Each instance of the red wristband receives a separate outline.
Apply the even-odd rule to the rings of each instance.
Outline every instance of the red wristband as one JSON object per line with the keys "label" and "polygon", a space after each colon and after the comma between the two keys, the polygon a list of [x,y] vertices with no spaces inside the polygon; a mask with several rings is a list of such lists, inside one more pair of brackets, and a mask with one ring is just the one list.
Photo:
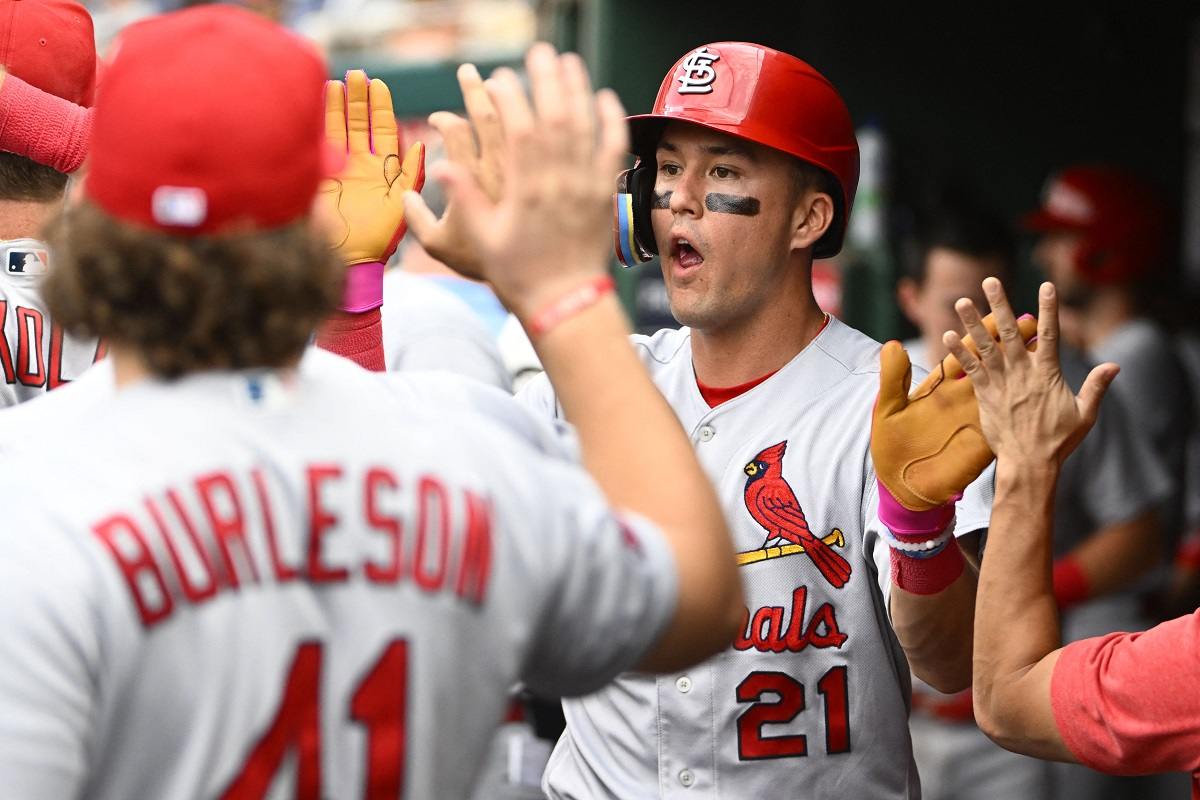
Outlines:
{"label": "red wristband", "polygon": [[1174,561],[1175,566],[1190,571],[1200,571],[1200,528],[1185,536],[1178,549]]}
{"label": "red wristband", "polygon": [[1090,581],[1078,561],[1070,555],[1066,555],[1057,559],[1053,566],[1053,589],[1056,601],[1060,610],[1065,610],[1086,600],[1090,597]]}
{"label": "red wristband", "polygon": [[891,579],[894,585],[912,594],[925,595],[937,594],[953,583],[963,572],[965,560],[955,539],[951,537],[941,551],[929,558],[914,558],[894,549],[890,549],[891,569]]}
{"label": "red wristband", "polygon": [[558,299],[531,316],[527,329],[531,338],[543,335],[564,321],[592,306],[615,289],[615,282],[611,276],[603,275],[588,281]]}

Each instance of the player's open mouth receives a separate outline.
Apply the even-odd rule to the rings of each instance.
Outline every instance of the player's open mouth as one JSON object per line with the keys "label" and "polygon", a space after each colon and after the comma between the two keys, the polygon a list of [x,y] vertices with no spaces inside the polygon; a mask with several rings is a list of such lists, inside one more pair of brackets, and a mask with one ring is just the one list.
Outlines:
{"label": "player's open mouth", "polygon": [[696,247],[687,239],[683,237],[674,237],[671,241],[671,254],[680,266],[686,269],[698,266],[704,262],[704,257]]}

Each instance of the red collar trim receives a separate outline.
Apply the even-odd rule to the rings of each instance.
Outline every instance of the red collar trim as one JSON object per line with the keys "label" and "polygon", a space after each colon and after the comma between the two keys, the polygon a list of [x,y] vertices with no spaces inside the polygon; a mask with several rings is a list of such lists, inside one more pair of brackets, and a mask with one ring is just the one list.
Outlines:
{"label": "red collar trim", "polygon": [[701,395],[710,408],[714,408],[747,392],[774,375],[778,369],[758,378],[742,384],[731,387],[710,387],[704,384],[697,378],[696,382]]}
{"label": "red collar trim", "polygon": [[[747,392],[764,382],[779,371],[775,370],[760,377],[739,385],[728,387],[712,387],[708,386],[696,378],[696,383],[702,397],[710,408],[714,408]],[[826,313],[821,327],[817,333],[818,337],[828,325],[830,318]]]}

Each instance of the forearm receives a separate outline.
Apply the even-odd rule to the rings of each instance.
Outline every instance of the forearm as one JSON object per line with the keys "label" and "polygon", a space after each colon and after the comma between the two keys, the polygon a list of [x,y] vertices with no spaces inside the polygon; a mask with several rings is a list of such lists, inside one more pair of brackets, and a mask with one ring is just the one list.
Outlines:
{"label": "forearm", "polygon": [[315,343],[319,347],[354,361],[367,370],[381,372],[386,368],[382,338],[382,327],[380,311],[376,308],[362,313],[339,311],[326,320],[318,329]]}
{"label": "forearm", "polygon": [[973,687],[977,720],[988,735],[1005,743],[1025,729],[1043,732],[1048,740],[1055,737],[1053,723],[1049,720],[1048,679],[1054,659],[1047,659],[1060,645],[1058,609],[1053,594],[1051,576],[1053,507],[1058,470],[1050,464],[1006,464],[1002,459],[998,466],[989,540],[980,575],[976,611]]}
{"label": "forearm", "polygon": [[[947,693],[959,691],[971,685],[972,639],[977,578],[974,570],[968,563],[953,583],[935,594],[917,594],[892,585],[890,607],[893,627],[915,675],[938,690]],[[951,541],[946,547],[958,547],[957,541]]]}

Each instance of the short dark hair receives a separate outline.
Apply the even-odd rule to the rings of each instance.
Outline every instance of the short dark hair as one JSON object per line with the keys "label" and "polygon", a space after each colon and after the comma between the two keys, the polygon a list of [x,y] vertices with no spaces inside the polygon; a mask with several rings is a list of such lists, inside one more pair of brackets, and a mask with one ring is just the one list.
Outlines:
{"label": "short dark hair", "polygon": [[274,230],[183,238],[122,223],[86,201],[65,210],[49,226],[47,241],[54,251],[55,261],[41,288],[51,314],[68,332],[85,337],[98,337],[136,349],[152,372],[167,379],[206,369],[276,368],[298,359],[317,325],[336,308],[345,274],[326,239],[305,219]]}
{"label": "short dark hair", "polygon": [[1016,241],[1013,230],[1001,216],[981,207],[962,204],[951,207],[944,207],[930,214],[928,221],[917,234],[909,255],[905,260],[905,275],[920,285],[924,283],[929,255],[935,248],[949,250],[977,259],[995,259],[1000,262],[1004,274],[996,276],[1006,283],[1010,280],[1015,258]]}
{"label": "short dark hair", "polygon": [[67,175],[24,157],[5,152],[0,152],[0,200],[31,202],[50,202],[62,198],[67,182]]}

